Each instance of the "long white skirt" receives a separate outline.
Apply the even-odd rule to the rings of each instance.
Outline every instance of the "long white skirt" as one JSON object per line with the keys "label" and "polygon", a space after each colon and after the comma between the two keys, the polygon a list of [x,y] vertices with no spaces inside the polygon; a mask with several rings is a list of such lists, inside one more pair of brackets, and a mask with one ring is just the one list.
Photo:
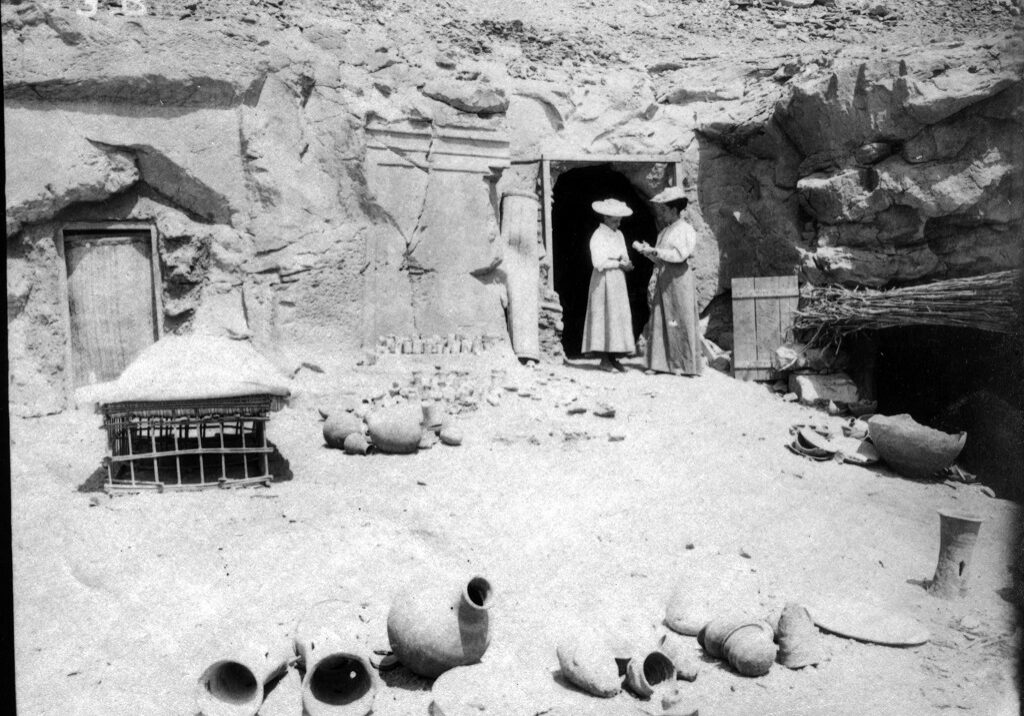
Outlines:
{"label": "long white skirt", "polygon": [[589,288],[589,295],[582,342],[582,352],[587,353],[607,353],[633,355],[635,351],[631,313],[624,271],[616,269],[605,271],[593,270]]}

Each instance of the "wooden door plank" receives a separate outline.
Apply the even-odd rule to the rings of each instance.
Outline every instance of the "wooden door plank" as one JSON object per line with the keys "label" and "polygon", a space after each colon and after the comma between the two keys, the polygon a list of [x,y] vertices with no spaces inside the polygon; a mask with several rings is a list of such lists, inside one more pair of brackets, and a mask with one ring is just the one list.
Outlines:
{"label": "wooden door plank", "polygon": [[746,288],[752,287],[753,280],[748,278],[733,278],[732,282],[733,296],[733,335],[734,347],[733,358],[734,374],[737,378],[746,379],[745,374],[746,369],[751,368],[756,360],[756,331],[754,298],[737,298],[737,293]]}
{"label": "wooden door plank", "polygon": [[65,252],[67,260],[69,309],[71,320],[71,337],[75,368],[75,386],[115,379],[131,360],[156,339],[149,235],[128,243],[101,239],[97,241],[83,238],[65,242]]}
{"label": "wooden door plank", "polygon": [[[756,354],[757,362],[759,366],[771,365],[771,358],[774,351],[781,343],[779,331],[780,319],[779,298],[755,298]],[[777,290],[777,277],[759,277],[754,279],[754,289]]]}

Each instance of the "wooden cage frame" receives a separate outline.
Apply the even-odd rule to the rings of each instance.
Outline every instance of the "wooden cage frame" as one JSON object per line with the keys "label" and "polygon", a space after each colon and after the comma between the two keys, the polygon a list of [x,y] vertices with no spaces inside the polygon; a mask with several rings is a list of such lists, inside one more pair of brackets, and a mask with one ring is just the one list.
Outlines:
{"label": "wooden cage frame", "polygon": [[[270,456],[275,450],[267,441],[266,427],[270,411],[279,406],[280,398],[269,394],[194,400],[111,403],[102,406],[103,425],[107,433],[107,491],[128,490],[195,490],[215,487],[226,488],[260,484],[269,485],[273,478],[270,468]],[[254,458],[257,464],[254,470],[249,467]],[[166,480],[161,479],[165,473],[170,477]]]}

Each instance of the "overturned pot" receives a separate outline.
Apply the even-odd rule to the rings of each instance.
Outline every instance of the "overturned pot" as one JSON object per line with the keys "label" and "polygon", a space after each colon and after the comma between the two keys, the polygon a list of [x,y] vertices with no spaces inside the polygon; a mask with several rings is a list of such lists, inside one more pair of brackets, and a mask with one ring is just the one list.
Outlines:
{"label": "overturned pot", "polygon": [[258,645],[251,645],[225,651],[222,656],[209,663],[200,675],[195,688],[194,698],[197,712],[203,716],[254,716],[263,702],[266,684],[285,673],[293,654],[289,644],[284,642],[269,649]]}
{"label": "overturned pot", "polygon": [[369,662],[368,653],[352,629],[345,629],[344,604],[336,599],[315,604],[303,617],[295,629],[295,651],[305,668],[305,675],[302,681],[302,699],[303,713],[307,716],[364,716],[372,712],[379,678]]}
{"label": "overturned pot", "polygon": [[452,667],[477,663],[488,648],[491,636],[489,611],[493,601],[493,589],[487,578],[476,576],[461,585],[453,587],[440,586],[428,589],[407,591],[395,600],[388,614],[387,625],[388,638],[393,652],[400,662],[415,673],[428,678],[435,678]]}
{"label": "overturned pot", "polygon": [[642,698],[649,698],[658,684],[674,681],[676,677],[676,668],[672,660],[665,654],[657,650],[638,654],[627,663],[626,684],[633,693]]}

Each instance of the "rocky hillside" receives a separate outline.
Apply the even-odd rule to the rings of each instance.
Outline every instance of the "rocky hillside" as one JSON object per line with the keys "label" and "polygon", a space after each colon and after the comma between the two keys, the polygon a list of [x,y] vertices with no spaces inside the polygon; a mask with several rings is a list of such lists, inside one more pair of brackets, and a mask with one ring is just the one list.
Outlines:
{"label": "rocky hillside", "polygon": [[[150,0],[131,2],[78,0],[2,2],[7,182],[8,298],[14,401],[30,412],[60,410],[69,396],[55,231],[69,221],[140,220],[157,226],[164,330],[252,335],[290,369],[370,347],[383,335],[506,335],[506,301],[500,197],[511,191],[537,191],[540,154],[584,159],[596,155],[681,156],[684,182],[697,191],[691,217],[701,235],[696,264],[701,305],[726,289],[732,276],[788,273],[800,267],[811,281],[885,286],[1020,265],[1024,164],[1021,8],[1011,2],[738,0],[693,1],[469,2]],[[644,200],[672,175],[664,164],[613,164]],[[577,164],[555,162],[553,180]]]}

